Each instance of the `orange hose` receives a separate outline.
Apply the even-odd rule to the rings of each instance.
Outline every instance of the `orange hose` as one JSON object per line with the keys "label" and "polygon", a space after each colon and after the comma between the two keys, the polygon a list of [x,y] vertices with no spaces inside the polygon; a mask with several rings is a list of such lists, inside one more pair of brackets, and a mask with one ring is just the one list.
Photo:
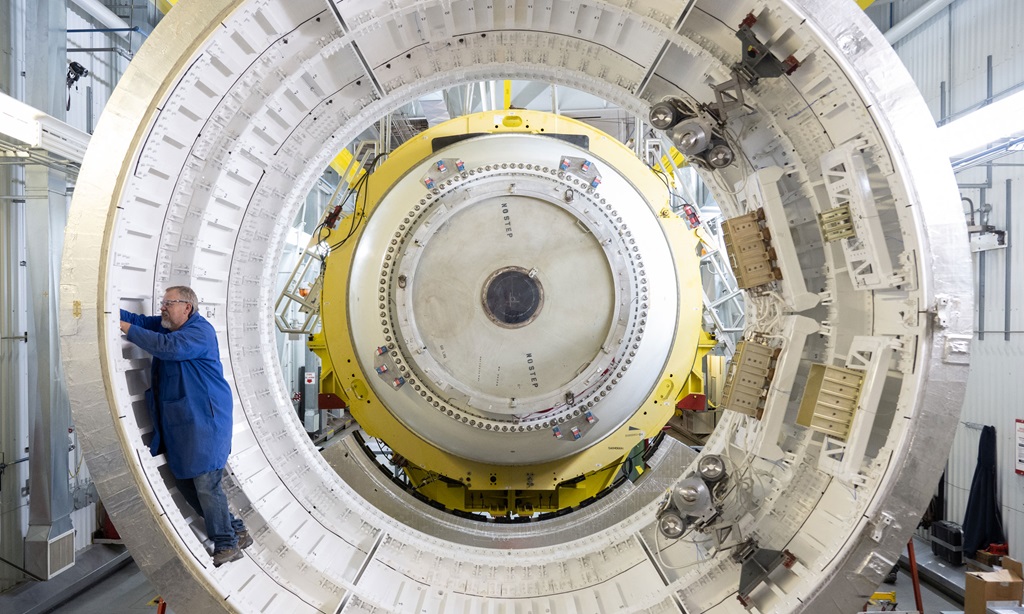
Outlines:
{"label": "orange hose", "polygon": [[911,575],[915,598],[915,604],[918,611],[923,613],[923,607],[920,584],[913,541],[912,537],[907,544]]}

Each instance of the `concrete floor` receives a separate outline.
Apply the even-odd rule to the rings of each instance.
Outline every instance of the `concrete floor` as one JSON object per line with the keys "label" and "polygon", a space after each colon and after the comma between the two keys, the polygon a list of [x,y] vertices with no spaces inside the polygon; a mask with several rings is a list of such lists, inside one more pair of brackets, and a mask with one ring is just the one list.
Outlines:
{"label": "concrete floor", "polygon": [[[157,592],[134,562],[132,561],[84,593],[76,596],[68,602],[50,611],[55,614],[110,614],[115,612],[119,614],[154,614],[157,610]],[[169,606],[165,613],[172,614],[173,610]]]}
{"label": "concrete floor", "polygon": [[[895,585],[882,584],[879,588],[878,592],[887,592],[895,590],[897,599],[897,611],[916,611],[915,601],[910,572],[902,568],[897,575],[897,581]],[[922,582],[922,602],[924,614],[938,614],[942,612],[956,612],[962,610],[962,606],[953,601],[927,584]],[[881,611],[880,608],[873,608],[869,607],[867,611]]]}

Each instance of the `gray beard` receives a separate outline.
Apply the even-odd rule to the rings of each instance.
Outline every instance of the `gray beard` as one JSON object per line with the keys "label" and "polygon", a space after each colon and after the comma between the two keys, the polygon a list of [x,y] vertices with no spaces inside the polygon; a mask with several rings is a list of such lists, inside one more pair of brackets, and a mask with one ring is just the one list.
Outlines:
{"label": "gray beard", "polygon": [[161,326],[167,329],[171,329],[172,328],[172,324],[166,316],[162,316],[161,319]]}

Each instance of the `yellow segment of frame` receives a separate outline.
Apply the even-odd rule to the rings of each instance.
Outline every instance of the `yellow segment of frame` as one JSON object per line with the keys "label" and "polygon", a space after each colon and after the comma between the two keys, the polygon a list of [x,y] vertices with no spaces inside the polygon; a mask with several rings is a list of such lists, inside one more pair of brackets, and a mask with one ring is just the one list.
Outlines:
{"label": "yellow segment of frame", "polygon": [[178,0],[152,0],[156,7],[162,14],[166,14],[170,11],[173,6],[177,4]]}
{"label": "yellow segment of frame", "polygon": [[[547,113],[518,110],[479,113],[446,122],[414,137],[390,155],[389,159],[369,177],[356,212],[340,221],[332,237],[346,237],[354,224],[359,224],[353,236],[328,257],[321,303],[322,333],[309,345],[323,359],[323,392],[333,392],[346,400],[352,414],[368,434],[381,439],[418,469],[441,475],[464,485],[468,494],[446,485],[442,495],[441,484],[424,484],[422,492],[454,509],[466,509],[465,501],[476,491],[552,491],[565,482],[590,476],[578,497],[560,493],[558,509],[568,506],[561,502],[582,500],[603,490],[615,476],[613,471],[639,442],[657,435],[674,412],[676,400],[692,370],[701,332],[701,286],[696,236],[681,218],[670,212],[665,187],[628,149],[611,137],[577,121]],[[590,152],[597,162],[622,171],[659,212],[659,220],[672,247],[680,300],[676,333],[668,361],[655,386],[632,417],[601,442],[571,457],[529,466],[512,466],[477,462],[458,457],[422,439],[395,417],[374,394],[354,350],[348,327],[359,325],[349,321],[347,288],[353,252],[365,225],[360,220],[369,216],[390,188],[411,168],[432,154],[431,142],[437,137],[479,132],[508,133],[582,134],[590,137]]]}
{"label": "yellow segment of frame", "polygon": [[697,353],[691,371],[686,378],[683,386],[676,398],[677,402],[691,394],[705,394],[706,387],[703,366],[703,358],[717,345],[717,341],[708,333],[702,330],[700,333],[700,340],[697,347]]}
{"label": "yellow segment of frame", "polygon": [[470,512],[484,512],[494,516],[502,516],[512,514],[529,516],[535,513],[546,513],[578,506],[584,501],[595,496],[614,482],[622,466],[618,463],[587,475],[584,479],[562,484],[557,489],[514,489],[510,490],[490,489],[469,489],[463,483],[444,478],[438,474],[413,466],[405,467],[412,489],[432,500],[439,502],[448,508]]}
{"label": "yellow segment of frame", "polygon": [[343,149],[330,163],[330,167],[337,172],[342,181],[350,185],[354,183],[365,171],[359,164],[353,164],[353,155],[347,149]]}

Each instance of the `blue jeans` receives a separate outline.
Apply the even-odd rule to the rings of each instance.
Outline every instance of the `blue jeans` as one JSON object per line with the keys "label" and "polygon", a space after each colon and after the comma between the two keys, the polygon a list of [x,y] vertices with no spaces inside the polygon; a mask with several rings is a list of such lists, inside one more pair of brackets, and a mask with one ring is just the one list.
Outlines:
{"label": "blue jeans", "polygon": [[225,494],[221,486],[223,469],[217,469],[189,479],[177,479],[178,488],[189,504],[204,520],[208,537],[214,542],[214,551],[237,548],[237,533],[247,530],[244,523],[230,512]]}

